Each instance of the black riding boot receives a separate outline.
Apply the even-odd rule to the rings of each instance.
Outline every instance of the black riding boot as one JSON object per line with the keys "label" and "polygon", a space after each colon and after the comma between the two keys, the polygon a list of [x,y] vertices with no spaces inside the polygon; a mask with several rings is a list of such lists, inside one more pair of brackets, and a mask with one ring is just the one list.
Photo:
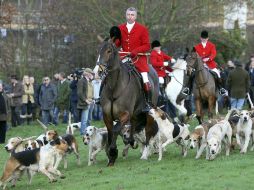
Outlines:
{"label": "black riding boot", "polygon": [[181,95],[182,93],[185,97],[186,96],[190,95],[193,87],[194,73],[190,75],[189,78],[187,85],[187,87],[184,87],[181,92]]}
{"label": "black riding boot", "polygon": [[227,90],[223,88],[222,79],[218,77],[216,80],[217,82],[217,86],[219,90],[219,94],[223,96],[228,96],[228,94]]}
{"label": "black riding boot", "polygon": [[151,87],[149,82],[145,83],[144,84],[144,91],[146,102],[144,109],[141,111],[146,112],[150,111],[150,110],[152,106],[152,96]]}
{"label": "black riding boot", "polygon": [[168,99],[167,98],[165,91],[164,84],[159,84],[160,88],[160,92],[163,103],[164,102]]}
{"label": "black riding boot", "polygon": [[[99,92],[99,98],[101,96],[101,93],[104,86],[104,82],[105,84],[104,80],[102,80]],[[100,104],[100,98],[97,99],[95,100],[95,104]]]}

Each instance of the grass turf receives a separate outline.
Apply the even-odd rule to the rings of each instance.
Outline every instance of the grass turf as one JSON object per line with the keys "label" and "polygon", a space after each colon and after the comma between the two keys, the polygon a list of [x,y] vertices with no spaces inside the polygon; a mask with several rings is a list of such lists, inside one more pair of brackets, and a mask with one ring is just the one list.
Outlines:
{"label": "grass turf", "polygon": [[[27,185],[27,178],[25,174],[21,180],[17,182],[16,190],[66,190],[70,189],[81,190],[87,189],[92,190],[127,190],[131,189],[146,190],[177,189],[181,190],[188,189],[196,189],[217,190],[221,189],[230,190],[247,190],[252,189],[254,184],[254,157],[253,159],[254,152],[248,152],[244,155],[240,155],[239,150],[234,150],[227,158],[224,151],[213,161],[206,161],[204,152],[201,159],[197,160],[194,159],[196,153],[195,150],[189,150],[187,157],[183,159],[180,155],[180,148],[174,144],[167,146],[167,152],[164,153],[162,161],[158,162],[158,155],[152,155],[148,161],[140,160],[140,154],[139,149],[134,150],[130,148],[128,157],[125,161],[121,155],[123,144],[120,138],[118,138],[118,148],[119,152],[117,160],[114,167],[106,167],[107,162],[107,158],[104,151],[100,152],[97,157],[97,164],[87,167],[88,147],[83,144],[77,131],[75,135],[79,143],[81,159],[81,166],[77,166],[74,154],[68,155],[68,169],[64,170],[62,162],[60,165],[59,170],[66,175],[66,179],[60,179],[55,183],[48,183],[47,177],[41,174],[35,174],[31,185]],[[17,127],[12,129],[7,132],[7,139],[16,136],[26,137],[39,135],[44,131],[35,123],[34,125]],[[0,145],[0,171],[3,171],[4,164],[9,155],[4,149],[4,145]],[[65,124],[50,128],[55,128],[60,134],[64,134],[66,128]],[[94,125],[101,127],[103,126],[103,122],[98,122]],[[197,124],[195,121],[191,123],[191,129]],[[9,183],[7,188],[12,189],[10,185]]]}

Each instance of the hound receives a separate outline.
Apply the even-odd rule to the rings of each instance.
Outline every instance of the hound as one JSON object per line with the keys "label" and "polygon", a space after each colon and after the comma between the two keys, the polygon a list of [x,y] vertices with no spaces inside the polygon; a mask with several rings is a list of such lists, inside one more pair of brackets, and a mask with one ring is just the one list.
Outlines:
{"label": "hound", "polygon": [[222,141],[225,145],[226,152],[226,156],[229,156],[231,143],[232,133],[232,129],[229,122],[228,121],[228,117],[226,117],[225,120],[223,120],[219,122],[210,128],[207,135],[207,141],[206,154],[206,158],[207,160],[211,160],[215,159],[217,155],[221,152],[221,147]]}
{"label": "hound", "polygon": [[[153,117],[156,122],[158,126],[158,132],[159,144],[158,143],[159,150],[159,157],[158,161],[162,159],[162,151],[167,145],[172,143],[175,142],[180,145],[182,149],[182,154],[184,158],[187,154],[187,147],[188,143],[187,141],[189,138],[189,133],[190,135],[189,128],[188,130],[189,125],[183,124],[174,124],[170,122],[169,118],[166,113],[159,108],[157,107],[158,108],[153,108],[149,111],[149,115]],[[146,146],[145,149],[141,158],[146,158]]]}
{"label": "hound", "polygon": [[105,129],[101,129],[97,128],[94,126],[88,126],[85,130],[85,135],[83,136],[83,140],[84,144],[89,146],[88,161],[88,167],[96,162],[96,156],[100,151],[104,149],[107,150],[108,144],[108,133]]}
{"label": "hound", "polygon": [[[14,179],[15,175],[15,174],[18,170],[22,170],[25,168],[29,168],[29,169],[34,171],[35,172],[39,171],[46,175],[50,179],[50,183],[51,182],[57,181],[56,180],[52,174],[59,176],[63,178],[64,177],[61,173],[61,172],[54,168],[53,165],[55,160],[55,156],[58,155],[62,155],[68,150],[68,146],[66,142],[63,140],[57,139],[54,141],[52,141],[51,146],[49,143],[47,146],[43,146],[42,149],[38,148],[31,150],[27,150],[19,152],[12,151],[11,155],[8,159],[5,165],[4,169],[3,174],[0,180],[0,188],[2,185],[4,190],[5,189],[8,182]],[[30,177],[29,182],[31,182],[31,178]],[[31,177],[33,176],[28,176]]]}
{"label": "hound", "polygon": [[[236,127],[237,128],[236,135],[237,144],[240,146],[240,153],[244,153],[243,154],[247,152],[247,150],[252,133],[252,127],[253,123],[251,118],[250,115],[249,111],[245,110],[242,110],[240,113],[240,117]],[[251,149],[253,149],[252,147]]]}
{"label": "hound", "polygon": [[210,122],[205,122],[200,125],[198,125],[190,135],[190,140],[189,138],[190,143],[189,146],[191,149],[196,148],[197,148],[197,151],[195,159],[199,159],[200,157],[207,145],[207,135],[209,128],[213,126],[216,122],[217,121],[213,120]]}
{"label": "hound", "polygon": [[76,122],[78,123],[69,123],[66,130],[66,134],[74,134],[74,131],[81,128],[81,122]]}
{"label": "hound", "polygon": [[[77,164],[80,165],[80,157],[79,153],[78,144],[76,139],[73,135],[69,134],[67,134],[60,137],[65,140],[67,143],[69,147],[69,149],[68,153],[74,152],[74,153],[76,156],[77,160]],[[65,169],[67,168],[67,164],[66,153],[63,158],[64,162],[64,167]],[[59,166],[55,166],[56,168]]]}
{"label": "hound", "polygon": [[5,146],[5,150],[8,152],[10,152],[14,150],[15,148],[15,152],[20,152],[25,150],[25,145],[23,143],[23,139],[20,137],[13,137],[11,138],[10,138]]}

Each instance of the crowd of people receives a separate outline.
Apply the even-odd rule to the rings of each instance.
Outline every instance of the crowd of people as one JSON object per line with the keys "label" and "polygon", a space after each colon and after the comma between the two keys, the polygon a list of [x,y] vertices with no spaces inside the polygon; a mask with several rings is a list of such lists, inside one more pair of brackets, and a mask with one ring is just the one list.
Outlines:
{"label": "crowd of people", "polygon": [[[97,73],[95,73],[89,67],[80,72],[76,72],[66,77],[65,73],[61,72],[54,75],[52,81],[49,76],[44,76],[41,84],[35,82],[34,77],[25,75],[21,83],[15,74],[10,77],[10,85],[0,81],[0,143],[4,142],[6,124],[8,109],[10,106],[11,116],[11,127],[17,127],[26,121],[28,125],[40,114],[42,122],[46,125],[53,124],[57,126],[59,122],[59,115],[61,115],[63,124],[68,122],[69,112],[73,117],[73,122],[81,122],[81,128],[80,132],[83,136],[84,129],[89,125],[91,120],[102,120],[102,111],[100,105],[94,103],[99,99],[100,93],[101,80]],[[134,65],[142,77],[145,97],[147,103],[144,111],[150,110],[151,104],[151,87],[148,76],[149,71],[147,53],[151,51],[149,61],[155,69],[158,75],[160,87],[160,94],[165,100],[165,77],[172,72],[171,66],[176,60],[161,50],[161,44],[159,40],[154,40],[151,44],[148,29],[140,23],[136,22],[137,12],[135,8],[131,7],[126,10],[126,23],[111,28],[110,32],[110,36],[114,41],[117,47],[121,48],[120,56],[126,57],[127,54],[131,59]],[[216,73],[218,78],[218,87],[221,95],[219,101],[222,108],[228,101],[227,108],[234,108],[241,109],[247,93],[253,101],[254,83],[254,56],[251,57],[249,62],[244,69],[242,64],[238,61],[234,60],[229,60],[227,66],[219,68],[215,61],[216,53],[216,45],[209,41],[208,33],[205,29],[200,36],[200,43],[195,46],[195,50],[206,66],[208,68]],[[182,93],[187,96],[191,96],[191,86],[194,81],[190,80],[189,84],[183,87]],[[168,107],[167,111],[173,113],[174,107],[167,101]],[[191,102],[192,98],[187,98],[186,102]]]}
{"label": "crowd of people", "polygon": [[[101,83],[100,77],[93,72],[91,68],[86,68],[79,72],[66,76],[64,72],[56,73],[51,81],[49,76],[44,76],[41,83],[36,83],[34,77],[26,75],[24,76],[21,82],[15,74],[10,77],[10,83],[7,81],[0,81],[0,143],[4,143],[6,131],[9,126],[14,128],[25,124],[29,125],[31,121],[34,121],[39,118],[46,126],[51,124],[57,126],[59,123],[59,117],[62,118],[60,122],[68,124],[69,120],[69,115],[72,115],[70,122],[81,122],[81,134],[88,125],[90,125],[91,120],[102,120],[102,110],[100,105],[95,103],[99,98],[99,91]],[[10,125],[7,126],[8,114],[9,113],[11,120]]]}

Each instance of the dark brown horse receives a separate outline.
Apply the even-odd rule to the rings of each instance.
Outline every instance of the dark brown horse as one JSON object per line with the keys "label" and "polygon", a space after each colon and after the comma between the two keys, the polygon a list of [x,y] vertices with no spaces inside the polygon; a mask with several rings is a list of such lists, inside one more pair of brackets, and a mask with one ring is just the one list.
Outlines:
{"label": "dark brown horse", "polygon": [[[100,48],[97,63],[104,70],[105,76],[103,83],[103,87],[101,93],[101,97],[100,102],[102,107],[103,113],[103,118],[108,131],[108,140],[109,148],[107,152],[107,155],[109,159],[108,166],[113,166],[118,154],[116,140],[122,126],[130,122],[131,126],[131,137],[129,141],[131,145],[134,145],[133,133],[146,125],[146,118],[147,114],[142,112],[145,103],[143,91],[141,82],[137,72],[131,64],[124,63],[119,59],[118,50],[115,45],[111,39],[103,42]],[[152,102],[155,106],[157,103],[158,96],[159,90],[159,86],[158,77],[154,69],[149,64],[150,71],[148,75],[152,88],[153,95],[152,98]],[[113,126],[113,121],[117,121],[117,124]]]}
{"label": "dark brown horse", "polygon": [[213,110],[216,103],[216,98],[217,100],[216,93],[216,87],[215,80],[211,73],[209,71],[204,65],[204,64],[199,56],[195,51],[195,49],[193,49],[193,51],[188,55],[186,59],[187,65],[187,71],[189,75],[190,75],[193,71],[195,76],[194,80],[193,91],[196,108],[196,112],[197,116],[196,116],[200,124],[202,123],[204,114],[203,111],[203,105],[204,103],[208,103],[208,117],[211,118],[213,117]]}

